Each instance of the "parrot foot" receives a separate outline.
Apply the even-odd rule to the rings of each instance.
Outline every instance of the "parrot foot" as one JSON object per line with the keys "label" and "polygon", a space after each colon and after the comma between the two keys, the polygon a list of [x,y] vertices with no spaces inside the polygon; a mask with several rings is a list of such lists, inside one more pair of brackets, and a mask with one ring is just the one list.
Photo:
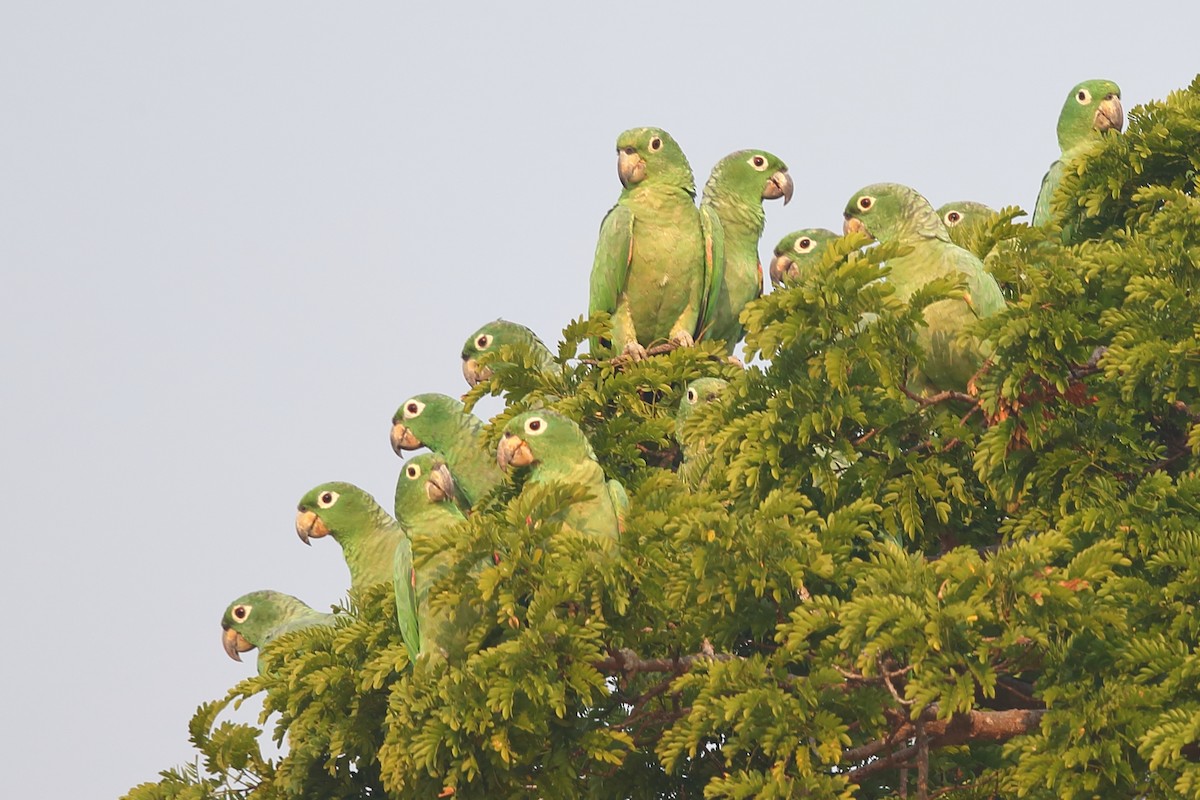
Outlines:
{"label": "parrot foot", "polygon": [[676,347],[692,347],[696,343],[693,337],[688,331],[681,329],[675,329],[672,333],[669,341]]}
{"label": "parrot foot", "polygon": [[626,344],[622,352],[622,355],[635,362],[646,359],[648,355],[645,347],[634,339]]}
{"label": "parrot foot", "polygon": [[743,361],[737,357],[732,355],[726,357],[727,364],[728,363],[739,368],[745,369],[745,365]]}

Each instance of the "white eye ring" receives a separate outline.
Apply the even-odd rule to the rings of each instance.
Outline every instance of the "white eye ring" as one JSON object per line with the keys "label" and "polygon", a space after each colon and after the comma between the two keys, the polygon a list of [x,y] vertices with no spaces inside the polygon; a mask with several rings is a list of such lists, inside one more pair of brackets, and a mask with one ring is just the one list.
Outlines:
{"label": "white eye ring", "polygon": [[810,252],[815,245],[814,241],[809,237],[800,237],[795,243],[793,249],[798,253],[804,254]]}
{"label": "white eye ring", "polygon": [[525,432],[535,436],[544,433],[546,427],[546,423],[544,419],[540,417],[532,417],[526,421],[524,428]]}
{"label": "white eye ring", "polygon": [[962,221],[962,214],[956,210],[951,210],[946,213],[943,219],[944,222],[947,227],[954,227]]}
{"label": "white eye ring", "polygon": [[697,394],[695,388],[688,388],[686,394],[687,401],[690,403],[695,403],[697,400]]}
{"label": "white eye ring", "polygon": [[1080,105],[1086,105],[1090,104],[1092,97],[1089,91],[1085,88],[1079,90],[1074,97]]}
{"label": "white eye ring", "polygon": [[423,411],[425,407],[425,403],[414,399],[411,399],[404,404],[403,411],[403,415],[405,419],[412,419],[419,416]]}
{"label": "white eye ring", "polygon": [[327,509],[333,506],[338,500],[340,495],[336,492],[327,490],[319,494],[317,498],[317,505],[322,509]]}
{"label": "white eye ring", "polygon": [[405,469],[405,475],[410,480],[415,480],[419,478],[422,471],[420,466],[416,464],[408,464]]}
{"label": "white eye ring", "polygon": [[759,154],[756,154],[746,161],[756,170],[761,172],[768,168],[769,163],[767,158]]}
{"label": "white eye ring", "polygon": [[859,208],[864,211],[870,210],[873,206],[875,202],[874,198],[870,196],[861,196],[857,202]]}
{"label": "white eye ring", "polygon": [[661,138],[657,136],[655,136],[650,139],[649,144],[649,148],[651,152],[657,152],[663,148],[663,142]]}
{"label": "white eye ring", "polygon": [[237,623],[245,622],[248,618],[252,609],[252,605],[242,604],[234,607],[231,612],[231,615]]}
{"label": "white eye ring", "polygon": [[493,340],[493,336],[485,333],[480,335],[475,341],[476,350],[482,351],[486,350],[491,344]]}

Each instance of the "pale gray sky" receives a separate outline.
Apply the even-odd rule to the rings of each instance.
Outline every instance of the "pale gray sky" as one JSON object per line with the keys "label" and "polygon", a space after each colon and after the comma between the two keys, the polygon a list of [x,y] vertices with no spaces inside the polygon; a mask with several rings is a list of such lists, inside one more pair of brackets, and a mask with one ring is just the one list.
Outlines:
{"label": "pale gray sky", "polygon": [[388,447],[389,417],[404,398],[422,391],[462,392],[458,348],[479,323],[501,316],[524,322],[552,343],[565,323],[586,310],[588,276],[599,221],[617,197],[614,139],[626,127],[659,124],[681,142],[702,186],[714,161],[735,148],[772,150],[789,164],[797,187],[792,205],[769,204],[763,254],[788,230],[838,226],[844,202],[864,184],[885,180],[910,183],[936,204],[962,198],[1032,208],[1041,177],[1056,152],[1054,121],[1069,88],[1082,78],[1107,77],[1121,84],[1127,107],[1187,85],[1200,67],[1193,40],[1200,14],[1193,2],[1161,3],[1141,18],[1126,3],[950,4],[606,4],[584,11],[568,3],[437,4],[270,2],[40,2],[8,3],[0,12],[0,375],[0,470],[9,510],[0,586],[8,613],[0,758],[9,797],[112,797],[191,757],[185,725],[198,703],[218,697],[255,666],[230,662],[219,646],[219,618],[228,601],[251,589],[278,588],[323,609],[343,596],[349,578],[332,541],[304,548],[291,527],[296,501],[311,485],[334,479],[357,482],[389,506],[399,462]]}

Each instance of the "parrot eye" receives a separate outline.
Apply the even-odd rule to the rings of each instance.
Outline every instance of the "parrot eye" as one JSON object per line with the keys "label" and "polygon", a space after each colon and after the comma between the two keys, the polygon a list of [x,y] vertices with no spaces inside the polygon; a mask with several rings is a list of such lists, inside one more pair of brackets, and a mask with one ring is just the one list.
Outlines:
{"label": "parrot eye", "polygon": [[1086,89],[1080,89],[1075,96],[1077,101],[1082,105],[1086,105],[1090,103],[1092,98],[1090,92]]}
{"label": "parrot eye", "polygon": [[762,171],[766,169],[767,165],[767,159],[760,155],[754,155],[748,162],[752,167],[758,171]]}
{"label": "parrot eye", "polygon": [[425,403],[412,399],[407,402],[404,406],[403,416],[407,419],[411,419],[420,415],[425,407]]}
{"label": "parrot eye", "polygon": [[414,480],[420,477],[421,473],[421,469],[419,465],[415,464],[409,464],[405,470],[405,474],[408,479]]}
{"label": "parrot eye", "polygon": [[252,608],[250,605],[238,605],[233,608],[231,613],[235,621],[240,622],[244,622],[248,617]]}
{"label": "parrot eye", "polygon": [[340,496],[337,492],[331,491],[325,491],[320,494],[317,499],[317,505],[323,509],[327,509],[331,507],[336,503]]}
{"label": "parrot eye", "polygon": [[688,403],[695,403],[697,400],[697,394],[695,388],[688,388],[686,395]]}
{"label": "parrot eye", "polygon": [[656,152],[662,149],[663,143],[660,137],[654,136],[656,137],[652,137],[649,143],[649,148],[652,152]]}
{"label": "parrot eye", "polygon": [[794,246],[794,250],[799,253],[807,253],[813,249],[814,243],[812,239],[808,237],[802,237],[796,241]]}
{"label": "parrot eye", "polygon": [[489,347],[493,340],[493,337],[489,334],[482,334],[475,341],[476,348],[481,351],[485,350]]}
{"label": "parrot eye", "polygon": [[537,417],[533,417],[525,422],[524,430],[531,435],[539,435],[544,432],[546,425],[544,419]]}
{"label": "parrot eye", "polygon": [[863,196],[858,200],[857,205],[861,210],[866,211],[872,208],[875,201],[873,197],[867,196]]}
{"label": "parrot eye", "polygon": [[961,213],[957,211],[948,211],[944,218],[945,225],[952,227],[957,225],[961,221],[962,217]]}

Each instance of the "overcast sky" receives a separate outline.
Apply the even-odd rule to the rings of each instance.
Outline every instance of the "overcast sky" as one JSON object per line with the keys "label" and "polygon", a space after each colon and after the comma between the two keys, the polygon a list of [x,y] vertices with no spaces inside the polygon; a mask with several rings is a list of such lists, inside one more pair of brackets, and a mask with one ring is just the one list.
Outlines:
{"label": "overcast sky", "polygon": [[8,2],[0,12],[0,463],[7,510],[0,583],[8,618],[2,685],[4,794],[13,797],[112,797],[192,757],[185,726],[198,703],[218,697],[255,666],[231,662],[220,649],[219,617],[232,598],[262,587],[293,593],[323,611],[344,596],[349,576],[332,541],[304,548],[292,529],[295,504],[309,488],[328,479],[358,482],[389,507],[399,464],[387,444],[391,414],[412,393],[464,391],[457,353],[475,327],[498,316],[524,322],[552,343],[565,323],[586,310],[588,277],[599,221],[618,196],[614,142],[626,127],[662,125],[681,143],[702,186],[714,161],[736,148],[767,148],[788,162],[797,187],[791,205],[769,204],[762,254],[790,229],[840,226],[840,210],[857,188],[882,180],[911,184],[936,204],[959,198],[1032,209],[1041,177],[1057,153],[1054,121],[1073,83],[1100,76],[1119,82],[1127,108],[1189,84],[1200,65],[1194,40],[1200,17],[1195,2],[1158,3],[1140,19],[1129,3],[1088,3],[1084,13],[1049,3],[933,4],[729,4],[607,3],[583,13],[572,3],[487,3],[469,12],[441,4],[268,2],[39,2]]}

